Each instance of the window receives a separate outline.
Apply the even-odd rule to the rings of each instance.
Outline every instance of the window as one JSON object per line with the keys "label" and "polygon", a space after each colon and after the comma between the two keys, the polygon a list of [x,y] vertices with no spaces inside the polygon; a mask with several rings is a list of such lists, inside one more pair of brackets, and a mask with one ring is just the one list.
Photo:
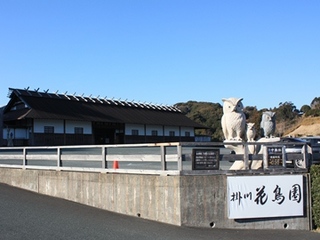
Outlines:
{"label": "window", "polygon": [[135,129],[132,129],[132,135],[139,135],[139,130]]}
{"label": "window", "polygon": [[190,137],[190,132],[188,131],[186,131],[185,134],[186,137]]}
{"label": "window", "polygon": [[44,126],[44,133],[49,133],[50,134],[54,133],[54,126]]}
{"label": "window", "polygon": [[158,136],[158,131],[156,130],[152,130],[151,133],[152,136]]}
{"label": "window", "polygon": [[83,134],[83,128],[81,127],[75,127],[74,129],[74,133],[77,134]]}
{"label": "window", "polygon": [[171,136],[171,137],[175,136],[175,131],[169,131],[169,136]]}

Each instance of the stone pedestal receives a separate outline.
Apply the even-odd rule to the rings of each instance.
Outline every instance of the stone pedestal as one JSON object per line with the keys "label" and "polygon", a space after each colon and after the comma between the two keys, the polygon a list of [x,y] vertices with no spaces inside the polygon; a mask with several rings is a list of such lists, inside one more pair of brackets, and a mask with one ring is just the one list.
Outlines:
{"label": "stone pedestal", "polygon": [[[227,148],[233,151],[237,154],[244,154],[244,146],[240,144],[243,143],[239,141],[235,141],[233,142],[237,144],[230,144],[230,140],[225,146]],[[258,145],[248,145],[248,153],[251,154],[263,154],[263,149],[260,144]],[[229,170],[245,170],[245,165],[243,159],[238,159],[240,160],[236,160],[230,168]],[[262,160],[254,160],[248,162],[250,170],[251,169],[258,169],[262,168]],[[266,138],[264,137],[255,142],[264,143],[269,143],[276,142],[280,141],[280,138],[276,137],[272,138]]]}
{"label": "stone pedestal", "polygon": [[[257,142],[262,143],[268,143],[279,142],[280,140],[280,138],[278,137],[267,138],[263,137],[264,138],[260,138]],[[263,154],[263,148],[261,148],[261,145],[259,145],[258,154]]]}
{"label": "stone pedestal", "polygon": [[[235,153],[236,154],[244,154],[244,146],[241,144],[244,142],[240,141],[231,141],[224,141],[228,143],[227,144],[223,146],[225,146],[225,148],[229,149]],[[236,160],[230,168],[229,170],[240,170],[245,169],[244,162],[242,159],[238,159],[240,160]],[[233,142],[235,144],[232,144]]]}

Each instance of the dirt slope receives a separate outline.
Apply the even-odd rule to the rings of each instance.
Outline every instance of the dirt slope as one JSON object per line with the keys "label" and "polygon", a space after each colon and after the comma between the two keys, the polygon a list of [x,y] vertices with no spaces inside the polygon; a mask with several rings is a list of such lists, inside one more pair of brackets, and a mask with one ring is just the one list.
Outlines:
{"label": "dirt slope", "polygon": [[320,117],[311,117],[307,118],[303,118],[301,122],[291,131],[290,131],[284,135],[288,136],[298,137],[301,136],[320,136]]}

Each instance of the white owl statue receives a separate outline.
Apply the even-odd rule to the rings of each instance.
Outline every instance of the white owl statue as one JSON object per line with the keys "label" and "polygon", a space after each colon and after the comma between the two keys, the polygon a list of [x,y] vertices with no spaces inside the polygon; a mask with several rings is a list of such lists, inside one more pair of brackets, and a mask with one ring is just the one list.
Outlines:
{"label": "white owl statue", "polygon": [[273,135],[275,131],[276,124],[275,119],[275,112],[267,111],[265,112],[263,112],[262,117],[261,124],[260,122],[260,127],[262,131],[262,136],[267,137],[265,138],[270,138],[274,137]]}
{"label": "white owl statue", "polygon": [[253,142],[256,135],[256,130],[254,124],[255,123],[247,123],[246,128],[246,133],[247,141],[249,142]]}
{"label": "white owl statue", "polygon": [[243,111],[243,106],[242,102],[243,98],[230,98],[221,100],[224,102],[223,107],[223,115],[221,121],[222,128],[224,136],[226,140],[237,141],[241,141],[245,139],[246,127],[246,119],[245,115]]}

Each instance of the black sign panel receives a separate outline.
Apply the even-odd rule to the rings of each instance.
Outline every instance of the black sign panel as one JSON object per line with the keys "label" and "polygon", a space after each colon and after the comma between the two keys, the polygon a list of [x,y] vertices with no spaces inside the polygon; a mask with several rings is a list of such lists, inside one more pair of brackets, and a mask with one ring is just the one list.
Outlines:
{"label": "black sign panel", "polygon": [[192,170],[218,170],[219,168],[219,157],[220,153],[219,149],[193,149],[192,152]]}
{"label": "black sign panel", "polygon": [[281,146],[267,146],[267,162],[269,167],[283,167],[284,165],[284,160],[285,162],[284,155],[284,148]]}

